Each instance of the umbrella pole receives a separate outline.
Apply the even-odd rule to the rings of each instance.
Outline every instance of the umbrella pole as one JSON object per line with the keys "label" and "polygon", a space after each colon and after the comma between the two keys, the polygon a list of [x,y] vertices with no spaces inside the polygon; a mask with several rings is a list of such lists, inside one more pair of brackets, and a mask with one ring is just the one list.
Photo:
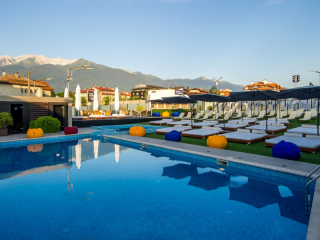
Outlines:
{"label": "umbrella pole", "polygon": [[193,128],[192,118],[193,114],[192,113],[193,113],[194,103],[192,105],[191,112],[191,128]]}
{"label": "umbrella pole", "polygon": [[243,122],[242,109],[242,100],[241,102],[241,111],[240,109],[241,117],[241,118]]}
{"label": "umbrella pole", "polygon": [[268,113],[267,115],[267,101],[265,101],[265,109],[266,113],[265,111],[266,117],[266,134],[268,130],[268,129],[267,125],[268,127],[267,117]]}
{"label": "umbrella pole", "polygon": [[251,117],[253,117],[252,114],[252,100],[251,103]]}
{"label": "umbrella pole", "polygon": [[319,97],[318,99],[317,112],[317,135],[319,135]]}
{"label": "umbrella pole", "polygon": [[[276,100],[276,107],[278,104],[277,103],[280,101]],[[276,115],[276,124],[277,122],[277,113]],[[279,115],[280,113],[280,105],[279,107]]]}
{"label": "umbrella pole", "polygon": [[[225,113],[223,118],[224,126],[224,131],[225,129]],[[223,112],[224,114],[224,110],[225,106],[223,102],[223,104]]]}

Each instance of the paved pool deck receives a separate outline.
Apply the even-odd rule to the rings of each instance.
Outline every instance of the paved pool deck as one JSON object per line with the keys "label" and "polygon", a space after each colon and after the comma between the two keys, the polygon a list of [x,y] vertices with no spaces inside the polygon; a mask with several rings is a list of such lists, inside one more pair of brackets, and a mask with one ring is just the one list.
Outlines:
{"label": "paved pool deck", "polygon": [[[21,133],[23,134],[13,134],[6,136],[1,136],[0,139],[0,143],[3,142],[9,142],[16,141],[29,140],[29,139],[25,133]],[[44,134],[42,138],[47,138],[54,137],[65,136],[65,135],[63,131],[58,131],[60,132],[48,134]],[[79,128],[78,130],[78,134],[89,134],[94,130],[91,128]]]}

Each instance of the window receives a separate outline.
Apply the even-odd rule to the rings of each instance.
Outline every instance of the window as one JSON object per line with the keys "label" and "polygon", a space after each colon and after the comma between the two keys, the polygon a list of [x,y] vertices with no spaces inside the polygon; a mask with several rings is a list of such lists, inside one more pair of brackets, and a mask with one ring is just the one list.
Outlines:
{"label": "window", "polygon": [[32,89],[30,89],[30,93],[32,93]]}
{"label": "window", "polygon": [[27,93],[27,89],[25,89],[25,93]]}
{"label": "window", "polygon": [[35,93],[37,93],[37,89],[35,89]]}
{"label": "window", "polygon": [[21,87],[21,93],[23,93],[23,89]]}

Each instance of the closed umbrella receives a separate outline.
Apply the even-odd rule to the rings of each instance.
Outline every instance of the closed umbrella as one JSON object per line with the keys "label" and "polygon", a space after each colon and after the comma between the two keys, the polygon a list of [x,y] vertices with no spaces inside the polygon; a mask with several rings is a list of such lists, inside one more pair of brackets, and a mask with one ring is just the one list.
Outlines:
{"label": "closed umbrella", "polygon": [[114,106],[115,112],[119,114],[119,91],[117,87],[116,86],[115,93],[115,97]]}
{"label": "closed umbrella", "polygon": [[81,86],[77,85],[75,99],[75,109],[78,114],[81,108],[81,98],[80,87]]}
{"label": "closed umbrella", "polygon": [[97,91],[95,88],[94,93],[93,108],[94,112],[96,110],[99,110],[98,95]]}
{"label": "closed umbrella", "polygon": [[69,97],[68,88],[66,86],[64,93],[64,98],[68,98]]}

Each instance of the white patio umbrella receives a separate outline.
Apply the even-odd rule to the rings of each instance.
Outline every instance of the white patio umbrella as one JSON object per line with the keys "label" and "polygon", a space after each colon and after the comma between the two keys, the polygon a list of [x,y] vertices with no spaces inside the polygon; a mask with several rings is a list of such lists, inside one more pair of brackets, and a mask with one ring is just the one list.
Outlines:
{"label": "white patio umbrella", "polygon": [[78,143],[75,147],[76,163],[78,169],[80,169],[81,165],[81,151],[82,153],[81,143]]}
{"label": "white patio umbrella", "polygon": [[120,148],[120,146],[116,144],[115,145],[115,158],[116,162],[119,162]]}
{"label": "white patio umbrella", "polygon": [[81,86],[77,85],[75,97],[75,109],[78,113],[80,111],[81,107],[81,98],[80,87]]}
{"label": "white patio umbrella", "polygon": [[68,90],[66,86],[64,93],[64,98],[68,98],[69,96]]}
{"label": "white patio umbrella", "polygon": [[99,109],[98,96],[97,91],[95,88],[94,93],[93,108],[94,111]]}
{"label": "white patio umbrella", "polygon": [[116,113],[120,112],[119,111],[119,91],[117,87],[116,87],[115,91],[115,95],[114,108]]}
{"label": "white patio umbrella", "polygon": [[96,160],[98,157],[98,152],[99,144],[99,140],[95,140],[93,141],[94,149],[94,156]]}

